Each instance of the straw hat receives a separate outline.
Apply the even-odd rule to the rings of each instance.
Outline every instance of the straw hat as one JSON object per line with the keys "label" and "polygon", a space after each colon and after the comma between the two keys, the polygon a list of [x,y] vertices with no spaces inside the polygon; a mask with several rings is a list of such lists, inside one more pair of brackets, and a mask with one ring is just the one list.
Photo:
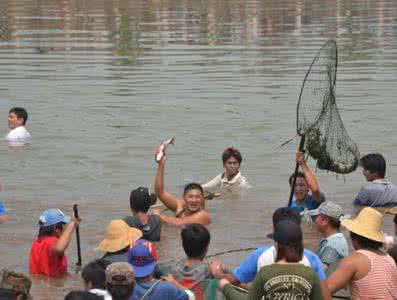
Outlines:
{"label": "straw hat", "polygon": [[371,240],[383,243],[384,241],[384,235],[381,230],[383,223],[383,214],[375,209],[368,207],[364,207],[359,213],[353,220],[346,219],[341,221],[342,226],[343,226],[348,230],[358,235],[362,236]]}
{"label": "straw hat", "polygon": [[130,227],[126,222],[120,219],[121,220],[112,220],[108,226],[107,226],[104,240],[101,241],[96,249],[106,252],[116,252],[121,250],[125,248],[135,241],[142,237],[142,232],[135,228]]}

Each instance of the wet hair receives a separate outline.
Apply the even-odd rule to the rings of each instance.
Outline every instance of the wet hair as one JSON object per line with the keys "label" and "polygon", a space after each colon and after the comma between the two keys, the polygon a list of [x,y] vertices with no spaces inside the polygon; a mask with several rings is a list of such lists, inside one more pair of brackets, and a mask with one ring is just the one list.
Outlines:
{"label": "wet hair", "polygon": [[192,182],[194,183],[190,183],[186,185],[185,184],[183,195],[185,195],[191,190],[199,190],[201,192],[202,196],[204,192],[202,186],[198,183],[196,183]]}
{"label": "wet hair", "polygon": [[364,156],[360,159],[360,164],[364,169],[369,171],[373,173],[376,173],[383,178],[385,177],[386,169],[386,163],[384,158],[381,154],[377,153],[371,153]]}
{"label": "wet hair", "polygon": [[210,234],[207,228],[200,224],[189,224],[183,228],[181,232],[182,244],[184,250],[186,254],[189,258],[204,258],[208,249],[210,241]]}
{"label": "wet hair", "polygon": [[[296,177],[297,178],[299,178],[300,177],[305,179],[306,181],[304,173],[300,171],[298,171]],[[288,181],[291,186],[293,182],[293,180],[295,173],[291,174]]]}
{"label": "wet hair", "polygon": [[19,107],[14,107],[10,109],[9,113],[13,113],[18,117],[16,118],[21,119],[21,117],[24,121],[23,120],[23,125],[25,125],[28,119],[28,115],[27,111],[23,108]]}
{"label": "wet hair", "polygon": [[18,292],[14,290],[10,289],[0,288],[0,300],[16,300],[18,295]]}
{"label": "wet hair", "polygon": [[301,243],[297,243],[286,245],[284,245],[277,243],[277,251],[276,262],[283,259],[290,263],[294,263],[298,262],[302,260],[304,248],[303,246],[303,242],[299,242]]}
{"label": "wet hair", "polygon": [[224,165],[228,159],[232,157],[234,157],[241,165],[242,159],[242,158],[241,154],[239,150],[233,147],[229,147],[225,149],[222,154],[222,160]]}
{"label": "wet hair", "polygon": [[157,198],[155,194],[149,194],[150,197],[149,201],[145,201],[147,200],[142,198],[144,197],[135,198],[134,195],[135,190],[132,190],[130,196],[130,209],[136,212],[142,212],[147,213],[151,205],[152,205],[156,202]]}
{"label": "wet hair", "polygon": [[[67,223],[61,222],[58,223],[50,226],[41,227],[39,228],[39,232],[38,237],[51,236],[53,236],[54,235],[56,230],[62,230],[64,225]],[[40,225],[43,223],[39,222],[39,226]]]}
{"label": "wet hair", "polygon": [[99,296],[95,294],[91,293],[87,291],[71,291],[65,296],[64,300],[104,300],[104,298],[103,296]]}
{"label": "wet hair", "polygon": [[107,283],[106,286],[107,291],[111,294],[113,300],[120,300],[129,299],[133,293],[134,287],[135,287],[135,283],[133,283],[129,285],[113,285],[109,283]]}
{"label": "wet hair", "polygon": [[82,270],[81,276],[86,283],[91,283],[92,287],[92,288],[99,289],[105,289],[106,287],[106,277],[105,270],[106,268],[110,263],[104,260],[99,259],[91,262],[86,265]]}
{"label": "wet hair", "polygon": [[383,243],[381,242],[375,241],[359,235],[352,232],[350,232],[350,236],[352,240],[352,241],[356,241],[359,245],[361,249],[372,250],[377,250],[383,247]]}
{"label": "wet hair", "polygon": [[273,225],[274,226],[279,222],[285,220],[289,220],[299,225],[301,224],[301,217],[299,213],[295,210],[289,207],[282,207],[275,210],[272,217]]}

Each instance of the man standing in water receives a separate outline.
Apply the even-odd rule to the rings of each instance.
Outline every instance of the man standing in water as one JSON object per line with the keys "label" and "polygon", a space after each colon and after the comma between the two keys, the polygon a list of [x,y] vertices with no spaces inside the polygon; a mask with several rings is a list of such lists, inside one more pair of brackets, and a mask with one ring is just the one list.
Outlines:
{"label": "man standing in water", "polygon": [[159,210],[153,210],[152,213],[159,216],[162,222],[178,226],[196,223],[205,225],[209,225],[211,222],[210,215],[203,209],[204,205],[204,201],[203,190],[200,184],[194,183],[190,183],[185,186],[183,195],[183,199],[179,199],[164,189],[164,173],[166,158],[166,154],[164,153],[163,157],[158,163],[158,168],[155,177],[155,192],[162,203],[175,214],[175,217],[168,216],[161,214]]}
{"label": "man standing in water", "polygon": [[241,152],[237,149],[232,147],[227,147],[222,154],[222,158],[224,170],[224,172],[220,174],[208,182],[202,185],[204,191],[213,192],[224,192],[239,193],[241,188],[246,188],[250,187],[245,177],[241,175],[240,171],[240,167],[242,160]]}
{"label": "man standing in water", "polygon": [[[305,160],[303,152],[297,152],[296,157],[296,161],[299,165],[303,172],[298,172],[297,175],[294,194],[290,207],[294,209],[300,213],[306,209],[311,210],[315,209],[325,200],[325,196],[320,191],[318,182],[316,178],[308,166]],[[292,186],[294,175],[292,174],[289,179],[290,186]],[[311,191],[311,193],[308,192]]]}
{"label": "man standing in water", "polygon": [[6,137],[6,141],[13,143],[23,143],[29,140],[31,137],[30,133],[26,130],[25,125],[27,121],[28,117],[27,111],[23,108],[19,107],[14,107],[9,111],[8,120],[8,126],[10,131]]}

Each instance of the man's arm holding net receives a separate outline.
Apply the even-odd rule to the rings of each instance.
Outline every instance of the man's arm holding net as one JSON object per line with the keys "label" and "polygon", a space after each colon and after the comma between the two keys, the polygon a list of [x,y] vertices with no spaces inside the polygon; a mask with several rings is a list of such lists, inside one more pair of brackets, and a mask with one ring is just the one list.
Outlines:
{"label": "man's arm holding net", "polygon": [[305,160],[303,152],[297,152],[296,156],[296,160],[303,172],[305,177],[305,179],[312,193],[313,198],[316,202],[320,203],[324,201],[324,197],[320,190],[318,182],[315,176],[311,170],[308,166]]}

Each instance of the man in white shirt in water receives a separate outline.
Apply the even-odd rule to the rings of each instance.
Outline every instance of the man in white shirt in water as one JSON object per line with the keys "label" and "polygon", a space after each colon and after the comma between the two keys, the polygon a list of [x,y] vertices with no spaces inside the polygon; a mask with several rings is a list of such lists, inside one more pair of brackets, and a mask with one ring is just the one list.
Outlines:
{"label": "man in white shirt in water", "polygon": [[22,145],[30,140],[31,136],[29,132],[26,130],[25,125],[27,121],[28,117],[27,111],[23,108],[19,107],[14,107],[9,111],[8,118],[8,126],[10,131],[6,137],[6,140],[12,145]]}

